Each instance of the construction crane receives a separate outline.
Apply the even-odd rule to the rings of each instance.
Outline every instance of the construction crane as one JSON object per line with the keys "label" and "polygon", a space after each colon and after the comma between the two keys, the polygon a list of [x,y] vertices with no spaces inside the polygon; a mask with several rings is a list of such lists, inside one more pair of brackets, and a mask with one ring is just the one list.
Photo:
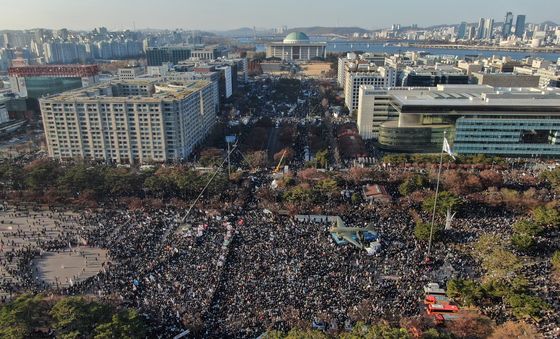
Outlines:
{"label": "construction crane", "polygon": [[282,164],[284,158],[287,152],[287,150],[284,150],[280,159],[278,163],[273,172],[273,173],[277,173],[280,172],[280,171]]}

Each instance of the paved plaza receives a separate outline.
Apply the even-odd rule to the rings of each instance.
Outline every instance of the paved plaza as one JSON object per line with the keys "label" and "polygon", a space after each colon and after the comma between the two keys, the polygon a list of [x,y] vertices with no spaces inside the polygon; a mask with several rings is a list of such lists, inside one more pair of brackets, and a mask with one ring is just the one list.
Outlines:
{"label": "paved plaza", "polygon": [[99,273],[103,268],[103,264],[107,259],[107,250],[81,246],[64,252],[48,252],[44,253],[39,257],[33,260],[34,275],[36,280],[51,287],[67,287],[84,280]]}
{"label": "paved plaza", "polygon": [[[0,300],[10,296],[11,292],[7,287],[11,281],[21,281],[22,277],[14,275],[14,272],[23,270],[28,272],[32,284],[54,287],[67,287],[90,277],[96,274],[103,269],[103,265],[107,260],[107,251],[87,246],[78,235],[78,231],[84,227],[78,221],[77,214],[69,212],[59,212],[41,208],[8,207],[0,212]],[[48,244],[64,244],[58,250],[50,249]],[[34,251],[38,254],[29,258],[30,253]]]}

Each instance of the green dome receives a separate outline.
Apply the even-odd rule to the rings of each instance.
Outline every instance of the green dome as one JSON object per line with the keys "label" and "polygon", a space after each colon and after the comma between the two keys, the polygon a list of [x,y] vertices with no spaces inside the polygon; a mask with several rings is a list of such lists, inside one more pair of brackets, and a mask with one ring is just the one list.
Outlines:
{"label": "green dome", "polygon": [[290,32],[283,41],[285,43],[308,43],[310,40],[308,36],[305,33],[301,32]]}

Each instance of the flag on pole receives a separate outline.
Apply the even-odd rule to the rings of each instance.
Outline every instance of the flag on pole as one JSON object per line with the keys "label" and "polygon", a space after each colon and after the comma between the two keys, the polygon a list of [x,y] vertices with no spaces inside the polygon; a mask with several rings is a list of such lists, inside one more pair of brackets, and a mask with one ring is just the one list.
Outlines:
{"label": "flag on pole", "polygon": [[452,222],[456,213],[451,214],[451,209],[449,208],[448,207],[446,215],[446,219],[445,230],[449,230],[452,228],[451,225]]}
{"label": "flag on pole", "polygon": [[446,137],[444,137],[443,144],[443,151],[450,155],[454,160],[456,159],[455,155],[453,153]]}

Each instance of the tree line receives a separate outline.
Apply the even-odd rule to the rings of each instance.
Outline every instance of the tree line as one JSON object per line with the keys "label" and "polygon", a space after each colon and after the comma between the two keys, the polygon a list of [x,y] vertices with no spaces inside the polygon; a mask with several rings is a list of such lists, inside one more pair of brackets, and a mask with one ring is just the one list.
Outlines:
{"label": "tree line", "polygon": [[[37,201],[52,204],[73,202],[79,204],[93,203],[123,197],[144,197],[164,199],[176,198],[185,200],[194,198],[199,194],[211,177],[213,173],[202,173],[191,167],[179,165],[154,167],[143,170],[123,167],[116,167],[98,164],[77,163],[73,164],[63,164],[55,160],[41,159],[25,165],[14,162],[5,162],[0,165],[0,185],[4,199]],[[224,191],[228,183],[226,174],[219,173],[214,178],[206,190],[206,197],[218,196]]]}
{"label": "tree line", "polygon": [[74,296],[49,298],[43,295],[24,294],[0,307],[0,337],[16,339],[23,338],[63,338],[67,339],[74,338],[90,338],[99,339],[122,338],[144,338],[148,333],[148,326],[145,319],[134,309],[120,308],[113,305],[90,298]]}

